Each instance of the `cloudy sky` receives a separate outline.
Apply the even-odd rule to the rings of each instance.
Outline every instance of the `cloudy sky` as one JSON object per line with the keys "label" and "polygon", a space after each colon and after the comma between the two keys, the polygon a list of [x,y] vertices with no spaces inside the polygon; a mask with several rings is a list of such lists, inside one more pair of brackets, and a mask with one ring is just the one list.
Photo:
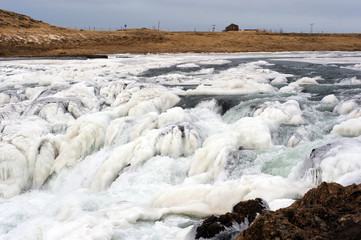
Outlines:
{"label": "cloudy sky", "polygon": [[127,24],[127,28],[157,28],[159,20],[161,30],[190,31],[211,31],[212,25],[216,25],[216,31],[221,31],[230,23],[238,24],[241,29],[264,29],[277,31],[281,29],[285,32],[310,32],[312,22],[312,32],[339,33],[361,33],[361,0],[126,0],[5,0],[1,0],[0,8],[24,14],[51,24],[59,26],[84,29],[93,28],[106,30],[113,29],[118,29]]}

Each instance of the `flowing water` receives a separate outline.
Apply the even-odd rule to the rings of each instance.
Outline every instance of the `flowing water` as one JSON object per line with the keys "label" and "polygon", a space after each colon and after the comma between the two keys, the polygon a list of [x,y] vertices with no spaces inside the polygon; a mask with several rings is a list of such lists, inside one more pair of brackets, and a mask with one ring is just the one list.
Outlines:
{"label": "flowing water", "polygon": [[361,181],[361,52],[286,52],[280,53],[207,54],[113,55],[106,59],[0,59],[0,239],[193,239],[192,226],[201,219],[213,214],[223,214],[239,201],[262,197],[273,210],[290,205],[295,200],[301,198],[306,191],[324,181],[347,185]]}

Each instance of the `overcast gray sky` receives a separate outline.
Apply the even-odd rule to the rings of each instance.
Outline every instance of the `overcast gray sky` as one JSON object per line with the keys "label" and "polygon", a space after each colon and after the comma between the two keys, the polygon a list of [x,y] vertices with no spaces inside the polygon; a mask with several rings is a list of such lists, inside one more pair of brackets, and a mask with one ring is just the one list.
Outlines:
{"label": "overcast gray sky", "polygon": [[277,31],[281,29],[285,32],[310,32],[310,24],[313,23],[313,32],[340,33],[361,33],[361,0],[126,0],[5,0],[1,0],[0,8],[24,14],[53,25],[76,28],[93,28],[106,30],[120,28],[126,24],[128,28],[156,28],[160,20],[160,30],[211,31],[213,23],[216,27],[216,31],[221,31],[230,23],[238,24],[241,29],[248,28],[264,29]]}

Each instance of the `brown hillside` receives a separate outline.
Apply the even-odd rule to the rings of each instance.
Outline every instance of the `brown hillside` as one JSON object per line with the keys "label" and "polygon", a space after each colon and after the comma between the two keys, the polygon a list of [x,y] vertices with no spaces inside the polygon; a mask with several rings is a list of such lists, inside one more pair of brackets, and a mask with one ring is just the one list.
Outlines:
{"label": "brown hillside", "polygon": [[258,31],[218,32],[168,32],[144,29],[121,31],[86,31],[62,28],[50,25],[33,19],[27,16],[3,10],[0,10],[0,57],[21,56],[79,55],[129,53],[200,52],[264,52],[287,51],[361,51],[361,34],[316,34],[274,33]]}
{"label": "brown hillside", "polygon": [[5,28],[15,28],[19,29],[24,28],[33,28],[46,27],[50,27],[50,25],[42,22],[43,21],[38,21],[31,18],[25,15],[20,14],[0,9],[0,28],[4,29]]}

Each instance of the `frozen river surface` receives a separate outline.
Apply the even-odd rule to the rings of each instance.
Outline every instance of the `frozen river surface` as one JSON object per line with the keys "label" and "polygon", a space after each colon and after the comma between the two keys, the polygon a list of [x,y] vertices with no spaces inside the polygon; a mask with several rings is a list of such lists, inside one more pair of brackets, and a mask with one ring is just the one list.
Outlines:
{"label": "frozen river surface", "polygon": [[122,55],[113,55],[106,59],[0,59],[0,239],[51,239],[192,239],[192,226],[201,219],[213,214],[224,214],[240,201],[260,197],[267,201],[272,210],[283,207],[302,197],[307,190],[325,181],[347,185],[361,182],[361,52],[298,52],[292,53],[202,54]]}

